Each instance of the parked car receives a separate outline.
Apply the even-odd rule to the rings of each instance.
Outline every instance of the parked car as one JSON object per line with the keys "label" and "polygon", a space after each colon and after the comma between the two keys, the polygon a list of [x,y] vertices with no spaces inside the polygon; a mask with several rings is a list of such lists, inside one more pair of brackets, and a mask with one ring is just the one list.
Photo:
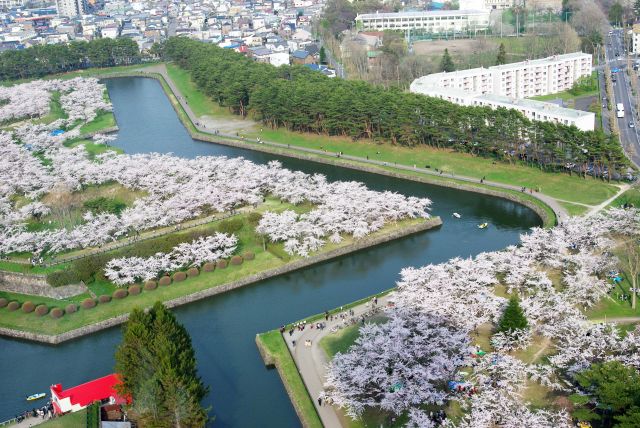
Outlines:
{"label": "parked car", "polygon": [[629,122],[629,128],[634,128],[635,126],[633,122]]}

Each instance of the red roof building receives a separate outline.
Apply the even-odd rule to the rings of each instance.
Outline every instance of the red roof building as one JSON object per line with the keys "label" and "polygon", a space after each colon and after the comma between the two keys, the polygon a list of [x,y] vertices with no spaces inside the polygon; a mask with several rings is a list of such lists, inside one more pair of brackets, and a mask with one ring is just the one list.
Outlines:
{"label": "red roof building", "polygon": [[107,400],[113,404],[125,404],[126,400],[119,396],[115,388],[120,382],[119,377],[115,374],[111,374],[101,378],[93,380],[63,391],[61,384],[56,384],[51,386],[52,401],[55,413],[60,414],[71,412],[75,412],[84,408],[96,401],[101,402]]}

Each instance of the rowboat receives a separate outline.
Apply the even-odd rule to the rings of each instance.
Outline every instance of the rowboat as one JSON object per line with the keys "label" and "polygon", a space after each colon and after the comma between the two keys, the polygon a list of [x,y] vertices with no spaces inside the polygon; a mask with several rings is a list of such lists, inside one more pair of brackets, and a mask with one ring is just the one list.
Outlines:
{"label": "rowboat", "polygon": [[453,213],[453,217],[457,218],[461,218],[461,215],[459,213],[455,212]]}
{"label": "rowboat", "polygon": [[30,395],[25,399],[28,401],[33,401],[41,399],[45,397],[46,395],[46,393],[38,393]]}
{"label": "rowboat", "polygon": [[486,223],[483,223],[479,225],[478,226],[479,229],[484,229],[488,227],[488,223],[484,222]]}

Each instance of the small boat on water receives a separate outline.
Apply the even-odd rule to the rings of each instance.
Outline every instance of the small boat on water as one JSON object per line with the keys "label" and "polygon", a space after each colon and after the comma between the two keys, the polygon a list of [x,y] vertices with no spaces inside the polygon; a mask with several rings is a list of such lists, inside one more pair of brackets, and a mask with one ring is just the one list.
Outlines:
{"label": "small boat on water", "polygon": [[488,227],[488,223],[484,222],[486,223],[483,223],[479,225],[478,226],[479,229],[484,229]]}
{"label": "small boat on water", "polygon": [[41,399],[45,397],[46,395],[46,393],[38,393],[30,395],[25,399],[28,401],[33,401]]}
{"label": "small boat on water", "polygon": [[451,215],[453,215],[453,217],[457,218],[461,218],[461,215],[459,213],[455,212]]}

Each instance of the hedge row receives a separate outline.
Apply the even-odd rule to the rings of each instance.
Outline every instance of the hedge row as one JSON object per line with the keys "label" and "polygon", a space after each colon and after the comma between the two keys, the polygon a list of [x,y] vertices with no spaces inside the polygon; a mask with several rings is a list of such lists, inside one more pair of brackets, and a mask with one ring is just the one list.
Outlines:
{"label": "hedge row", "polygon": [[[134,284],[126,288],[118,288],[110,295],[100,295],[97,299],[89,298],[84,299],[80,305],[83,309],[92,309],[98,304],[105,304],[110,302],[114,299],[121,299],[125,298],[129,295],[139,295],[143,289],[149,291],[154,290],[159,286],[167,286],[174,282],[181,282],[189,278],[197,277],[201,271],[198,268],[192,267],[185,272],[181,271],[175,272],[172,276],[166,275],[162,277],[157,281],[153,280],[146,281],[144,285]],[[41,304],[36,306],[32,301],[26,301],[22,304],[15,300],[11,301],[1,296],[0,301],[0,309],[5,307],[10,311],[15,311],[21,308],[24,313],[30,313],[35,312],[39,317],[48,314],[57,319],[65,315],[77,312],[78,308],[76,304],[68,304],[65,309],[54,307],[50,309],[47,305]],[[211,272],[216,269],[223,269],[227,268],[229,264],[234,265],[240,265],[246,260],[254,260],[255,254],[251,252],[245,252],[242,256],[238,255],[231,257],[230,261],[220,260],[215,263],[205,263],[201,269],[205,272]]]}
{"label": "hedge row", "polygon": [[22,304],[18,301],[14,300],[10,301],[6,298],[0,298],[0,309],[5,307],[10,311],[16,311],[21,308],[24,313],[35,313],[36,315],[41,317],[48,314],[55,319],[61,318],[66,313],[70,314],[77,311],[77,306],[74,304],[68,304],[64,309],[56,307],[50,308],[45,304],[40,304],[36,306],[32,301],[26,301]]}

